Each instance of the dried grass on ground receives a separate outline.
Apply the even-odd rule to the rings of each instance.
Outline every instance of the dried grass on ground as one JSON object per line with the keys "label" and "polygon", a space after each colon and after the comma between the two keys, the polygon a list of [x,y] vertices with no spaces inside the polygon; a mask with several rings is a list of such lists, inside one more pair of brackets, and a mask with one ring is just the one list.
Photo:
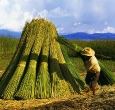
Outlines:
{"label": "dried grass on ground", "polygon": [[54,98],[42,99],[26,100],[4,100],[0,99],[0,110],[32,110],[115,110],[115,85],[110,86],[109,84],[108,86],[104,86],[102,87],[98,86],[98,91],[97,89],[96,94],[97,95],[93,96],[91,91],[89,94],[87,94],[83,91],[80,96],[77,94],[71,97]]}

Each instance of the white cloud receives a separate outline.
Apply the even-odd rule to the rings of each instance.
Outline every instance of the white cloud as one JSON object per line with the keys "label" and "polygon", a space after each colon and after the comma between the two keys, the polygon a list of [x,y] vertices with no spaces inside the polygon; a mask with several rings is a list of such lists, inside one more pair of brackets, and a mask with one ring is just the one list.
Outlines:
{"label": "white cloud", "polygon": [[1,14],[0,19],[0,29],[8,29],[17,31],[21,31],[24,26],[24,25],[26,21],[30,21],[32,18],[36,17],[38,12],[43,8],[44,8],[44,0],[43,1],[35,0],[33,3],[33,0],[10,0],[10,2],[7,1],[9,0],[0,0],[0,16]]}
{"label": "white cloud", "polygon": [[41,17],[49,19],[52,18],[57,18],[71,16],[68,14],[69,13],[65,11],[67,10],[64,10],[59,7],[55,8],[54,9],[49,11],[47,10],[43,10],[39,12],[38,13],[38,17],[40,14]]}
{"label": "white cloud", "polygon": [[88,32],[88,33],[92,33],[90,34],[95,33],[115,33],[115,28],[113,27],[107,26],[107,27],[102,30],[103,31],[93,29],[89,29]]}
{"label": "white cloud", "polygon": [[59,7],[56,8],[50,11],[50,16],[53,17],[62,17],[70,15],[65,11],[67,10],[64,10]]}
{"label": "white cloud", "polygon": [[108,33],[106,32],[115,33],[115,28],[113,27],[108,26],[108,27],[103,30],[102,33]]}
{"label": "white cloud", "polygon": [[[115,18],[115,10],[114,6],[115,2],[114,0],[90,0],[86,1],[86,0],[59,0],[55,1],[53,0],[0,0],[0,29],[4,28],[5,29],[10,29],[20,31],[23,27],[26,21],[31,21],[32,18],[36,18],[40,16],[47,19],[52,21],[60,32],[68,33],[69,32],[78,32],[78,31],[94,33],[92,32],[114,32],[115,24],[114,20]],[[60,25],[60,29],[59,27]]]}
{"label": "white cloud", "polygon": [[47,10],[43,10],[40,12],[38,12],[38,16],[42,17],[42,18],[46,17],[45,18],[47,17],[49,12]]}
{"label": "white cloud", "polygon": [[0,9],[5,7],[9,4],[8,0],[0,0]]}
{"label": "white cloud", "polygon": [[2,26],[1,27],[0,29],[6,29],[16,31],[21,31],[22,30],[22,26],[19,22],[15,20],[16,21],[11,21],[7,23]]}
{"label": "white cloud", "polygon": [[95,30],[94,29],[90,29],[89,28],[88,33],[91,34],[95,33]]}
{"label": "white cloud", "polygon": [[[34,1],[30,0],[22,0],[24,1],[18,0],[11,0],[11,2],[9,2],[6,0],[1,0],[0,2],[0,6],[3,6],[1,7],[0,8],[0,29],[8,29],[16,31],[21,31],[24,26],[25,22],[28,21],[29,21],[36,16],[37,12],[37,9],[39,10],[41,7],[42,5],[43,7],[43,2],[40,3],[40,8],[38,7],[39,8],[35,9],[33,4],[30,3]],[[36,1],[36,4],[40,2]]]}
{"label": "white cloud", "polygon": [[25,12],[23,13],[24,17],[24,19],[23,17],[24,21],[28,20],[26,21],[30,21],[33,17],[30,12]]}
{"label": "white cloud", "polygon": [[57,29],[58,33],[64,33],[64,28],[62,27],[58,28]]}
{"label": "white cloud", "polygon": [[74,26],[80,25],[81,23],[82,22],[78,22],[74,23]]}

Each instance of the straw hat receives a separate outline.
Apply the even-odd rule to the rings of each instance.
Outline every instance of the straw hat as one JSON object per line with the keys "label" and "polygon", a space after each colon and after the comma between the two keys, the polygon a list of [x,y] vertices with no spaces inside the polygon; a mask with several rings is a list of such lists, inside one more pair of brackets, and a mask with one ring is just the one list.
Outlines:
{"label": "straw hat", "polygon": [[89,47],[85,47],[81,52],[82,55],[89,56],[94,56],[95,55],[95,51]]}

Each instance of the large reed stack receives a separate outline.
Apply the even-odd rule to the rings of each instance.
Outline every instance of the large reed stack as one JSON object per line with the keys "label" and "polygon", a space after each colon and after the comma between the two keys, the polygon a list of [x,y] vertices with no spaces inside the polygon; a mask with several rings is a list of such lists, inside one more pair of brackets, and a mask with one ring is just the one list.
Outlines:
{"label": "large reed stack", "polygon": [[[0,97],[4,99],[25,99],[42,98],[57,97],[68,96],[72,95],[76,93],[80,93],[80,88],[82,88],[80,83],[78,80],[79,76],[78,73],[73,73],[72,69],[73,65],[69,66],[66,62],[68,58],[68,56],[65,60],[65,55],[62,51],[59,43],[56,39],[58,38],[58,34],[54,25],[50,22],[46,20],[42,19],[33,19],[30,23],[26,23],[26,24],[23,30],[21,38],[16,51],[13,58],[8,67],[1,78],[0,83]],[[82,79],[79,79],[82,83],[83,83]]]}

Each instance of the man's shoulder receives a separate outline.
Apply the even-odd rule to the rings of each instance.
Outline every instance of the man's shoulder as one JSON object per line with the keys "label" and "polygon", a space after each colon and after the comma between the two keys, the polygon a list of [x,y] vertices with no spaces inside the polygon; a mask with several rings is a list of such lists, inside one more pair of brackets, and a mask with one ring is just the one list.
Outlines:
{"label": "man's shoulder", "polygon": [[92,56],[90,60],[93,62],[97,62],[98,61],[96,57],[94,56]]}

